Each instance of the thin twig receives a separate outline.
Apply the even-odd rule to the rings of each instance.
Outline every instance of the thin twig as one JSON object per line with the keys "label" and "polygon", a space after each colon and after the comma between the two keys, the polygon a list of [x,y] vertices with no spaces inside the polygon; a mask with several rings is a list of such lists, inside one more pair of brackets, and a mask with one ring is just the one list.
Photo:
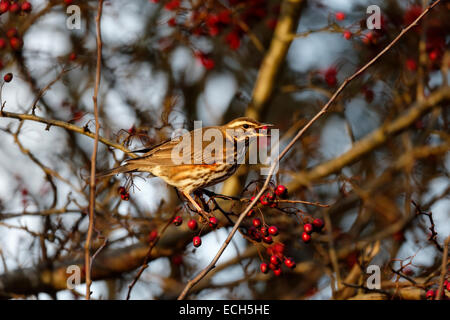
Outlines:
{"label": "thin twig", "polygon": [[272,164],[267,177],[263,186],[255,198],[240,215],[233,228],[227,237],[225,241],[211,262],[196,276],[188,282],[178,298],[179,301],[185,298],[191,288],[196,284],[207,274],[214,268],[216,263],[221,256],[235,234],[244,218],[248,215],[247,214],[254,206],[265,191],[270,181],[279,162],[284,156],[288,152],[304,133],[307,129],[311,127],[314,122],[327,112],[329,108],[343,90],[351,81],[359,76],[377,61],[382,56],[388,51],[410,30],[433,8],[442,0],[438,0],[425,9],[418,18],[407,27],[401,31],[397,37],[370,61],[351,76],[345,80],[329,100],[322,108],[297,134],[279,155],[276,161]]}
{"label": "thin twig", "polygon": [[96,171],[96,162],[98,146],[100,125],[99,123],[98,102],[97,100],[100,83],[101,73],[101,63],[102,51],[101,32],[100,25],[102,12],[103,0],[99,0],[98,5],[98,10],[96,19],[97,47],[97,60],[95,86],[93,98],[95,122],[95,134],[93,151],[91,159],[90,193],[89,202],[89,223],[86,242],[85,243],[85,261],[86,281],[85,279],[86,287],[86,300],[90,300],[91,293],[90,288],[92,282],[91,277],[91,259],[90,252],[92,237],[94,226],[95,197],[96,181],[95,173]]}
{"label": "thin twig", "polygon": [[130,300],[131,292],[137,282],[142,274],[148,266],[148,264],[151,258],[151,254],[154,247],[155,247],[159,240],[162,235],[166,230],[172,223],[174,217],[177,212],[176,210],[174,213],[167,222],[161,231],[153,241],[151,241],[151,242],[146,255],[140,269],[136,275],[132,283],[128,286],[128,290],[126,298],[126,300]]}
{"label": "thin twig", "polygon": [[441,269],[441,273],[439,281],[439,287],[437,291],[436,300],[440,300],[443,294],[443,289],[445,278],[448,272],[448,257],[450,240],[450,236],[448,236],[445,241],[444,244],[444,249],[443,253]]}

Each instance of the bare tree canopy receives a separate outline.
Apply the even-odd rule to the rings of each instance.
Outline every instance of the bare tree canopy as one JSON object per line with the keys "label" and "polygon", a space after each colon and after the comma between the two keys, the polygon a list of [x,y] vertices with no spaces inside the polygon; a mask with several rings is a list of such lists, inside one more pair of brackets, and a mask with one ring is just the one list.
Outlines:
{"label": "bare tree canopy", "polygon": [[4,299],[230,299],[441,300],[450,298],[449,244],[450,240],[450,142],[449,129],[450,5],[447,1],[227,0],[185,1],[177,0],[98,1],[64,0],[0,0],[0,165],[0,297]]}

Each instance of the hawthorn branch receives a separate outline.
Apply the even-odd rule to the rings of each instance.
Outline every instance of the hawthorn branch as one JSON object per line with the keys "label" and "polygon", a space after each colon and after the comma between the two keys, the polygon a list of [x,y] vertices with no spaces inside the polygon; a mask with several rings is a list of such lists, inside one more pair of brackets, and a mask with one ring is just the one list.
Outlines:
{"label": "hawthorn branch", "polygon": [[91,277],[91,269],[92,265],[90,252],[92,237],[94,226],[95,201],[96,185],[96,179],[95,175],[96,171],[96,164],[100,126],[99,121],[98,100],[97,100],[101,77],[102,42],[101,37],[101,31],[100,27],[103,4],[103,0],[99,0],[98,5],[98,10],[96,18],[97,48],[97,58],[96,75],[93,99],[95,123],[95,130],[94,143],[91,161],[90,192],[89,199],[89,223],[86,242],[85,243],[85,260],[86,282],[86,300],[90,300],[91,293],[90,288],[92,282]]}
{"label": "hawthorn branch", "polygon": [[387,52],[410,30],[434,7],[442,1],[438,0],[425,9],[417,19],[399,33],[399,35],[371,60],[365,65],[345,80],[329,100],[315,116],[301,129],[280,154],[276,160],[272,165],[264,184],[253,200],[240,215],[233,228],[227,237],[225,241],[211,262],[196,276],[188,282],[178,298],[178,300],[184,299],[188,293],[190,289],[209,273],[213,269],[214,269],[217,262],[232,239],[246,215],[254,206],[267,188],[272,177],[280,161],[285,155],[308,129],[324,114],[328,111],[329,108],[348,84],[353,80],[359,76],[382,57]]}
{"label": "hawthorn branch", "polygon": [[[95,139],[95,134],[90,131],[87,127],[80,127],[70,123],[61,120],[49,119],[30,114],[23,114],[5,111],[1,109],[0,114],[0,118],[8,118],[20,120],[25,120],[38,122],[46,124],[46,130],[48,130],[53,126],[59,127],[76,133],[84,135],[91,138]],[[103,137],[99,136],[97,140],[107,146],[120,150],[132,157],[137,157],[131,151],[122,145],[113,142]]]}

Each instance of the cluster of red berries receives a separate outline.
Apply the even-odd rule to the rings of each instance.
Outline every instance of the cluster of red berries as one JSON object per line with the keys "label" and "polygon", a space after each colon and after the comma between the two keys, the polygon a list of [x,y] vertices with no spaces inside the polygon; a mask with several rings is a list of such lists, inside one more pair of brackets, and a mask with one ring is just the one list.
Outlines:
{"label": "cluster of red berries", "polygon": [[[283,199],[287,198],[288,194],[288,192],[287,188],[283,185],[278,185],[278,186],[264,194],[260,197],[259,202],[261,205],[266,206],[273,208],[277,207],[276,197]],[[253,209],[249,211],[248,216],[252,216],[253,215],[255,211]],[[256,198],[254,197],[255,196],[251,197],[250,201],[252,201]]]}
{"label": "cluster of red berries", "polygon": [[15,14],[25,13],[24,14],[31,12],[32,8],[32,7],[31,3],[27,1],[23,1],[21,4],[16,1],[5,0],[1,0],[0,3],[0,15],[9,12]]}
{"label": "cluster of red berries", "polygon": [[14,51],[19,51],[21,50],[23,46],[23,42],[22,38],[18,35],[18,32],[16,28],[10,28],[6,33],[8,40],[4,38],[0,38],[0,50],[6,48],[8,41],[10,46]]}
{"label": "cluster of red berries", "polygon": [[[218,227],[218,220],[216,217],[212,216],[208,218],[208,224],[210,228],[215,229]],[[190,219],[187,224],[188,228],[192,230],[192,231],[196,231],[198,228],[198,224],[196,220],[194,219]],[[172,222],[175,226],[180,226],[183,222],[183,218],[180,216],[175,216]],[[194,236],[193,239],[193,244],[196,248],[200,246],[202,242],[200,236]]]}
{"label": "cluster of red berries", "polygon": [[[426,34],[426,50],[429,58],[432,63],[440,62],[444,54],[445,50],[445,36],[443,31],[438,20],[436,19],[429,25]],[[423,10],[422,6],[418,5],[412,5],[406,10],[404,14],[403,21],[404,26],[410,25],[412,23],[422,14]],[[411,71],[415,71],[417,67],[416,61],[409,59],[407,62],[407,68]],[[413,28],[416,33],[422,33],[422,25],[418,25]]]}
{"label": "cluster of red berries", "polygon": [[[183,1],[177,0],[166,0],[164,3],[164,9],[174,13],[172,17],[167,21],[168,26],[173,27],[180,26],[183,31],[189,31],[182,33],[197,36],[204,36],[214,38],[221,37],[221,40],[228,45],[231,50],[236,50],[240,48],[243,37],[247,34],[248,30],[252,28],[262,20],[267,18],[266,25],[270,28],[274,28],[276,24],[280,9],[279,3],[274,5],[265,0],[232,0],[228,2],[229,7],[226,7],[222,4],[218,2],[200,2],[191,7],[192,14],[186,17],[186,8],[181,7]],[[214,60],[208,55],[204,53],[197,54],[196,57],[206,69],[212,69],[215,65]],[[150,0],[155,3],[159,3],[159,0]]]}
{"label": "cluster of red berries", "polygon": [[286,257],[284,254],[285,250],[285,246],[281,243],[277,243],[267,248],[267,252],[270,256],[269,263],[263,262],[260,265],[260,271],[263,273],[268,273],[271,269],[275,275],[280,277],[282,270],[282,264],[284,264],[287,268],[292,269],[296,267],[296,263],[294,259],[290,257]]}
{"label": "cluster of red berries", "polygon": [[127,191],[125,187],[121,186],[118,188],[118,192],[120,195],[122,200],[127,201],[128,201],[130,196],[129,197],[129,192]]}
{"label": "cluster of red berries", "polygon": [[[426,293],[426,299],[428,300],[432,300],[436,298],[437,292],[438,290],[429,289]],[[449,279],[446,279],[443,284],[443,291],[441,297],[442,299],[445,295],[444,293],[445,291],[450,292],[450,281],[447,280]]]}
{"label": "cluster of red berries", "polygon": [[317,218],[312,221],[312,223],[308,223],[304,224],[303,229],[304,230],[301,236],[303,242],[308,244],[311,240],[311,234],[314,232],[319,232],[323,229],[324,225],[324,221],[319,218]]}
{"label": "cluster of red berries", "polygon": [[273,237],[278,235],[279,231],[277,227],[275,226],[270,226],[262,225],[262,221],[258,218],[254,218],[252,221],[252,225],[247,231],[247,236],[249,236],[253,241],[260,242],[262,241],[267,244],[272,244],[273,242]]}

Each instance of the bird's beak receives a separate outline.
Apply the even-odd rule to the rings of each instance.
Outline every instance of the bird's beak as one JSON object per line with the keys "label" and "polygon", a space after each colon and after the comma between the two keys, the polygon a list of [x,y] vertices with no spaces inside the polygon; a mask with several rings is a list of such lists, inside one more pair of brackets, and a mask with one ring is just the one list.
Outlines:
{"label": "bird's beak", "polygon": [[[259,132],[257,132],[257,136],[264,137],[270,136],[270,132],[269,128],[275,126],[272,124],[260,124],[262,125],[257,128],[260,130]],[[264,132],[260,132],[262,131],[261,130],[266,131]]]}
{"label": "bird's beak", "polygon": [[262,124],[257,128],[260,129],[267,129],[274,126],[273,124]]}

